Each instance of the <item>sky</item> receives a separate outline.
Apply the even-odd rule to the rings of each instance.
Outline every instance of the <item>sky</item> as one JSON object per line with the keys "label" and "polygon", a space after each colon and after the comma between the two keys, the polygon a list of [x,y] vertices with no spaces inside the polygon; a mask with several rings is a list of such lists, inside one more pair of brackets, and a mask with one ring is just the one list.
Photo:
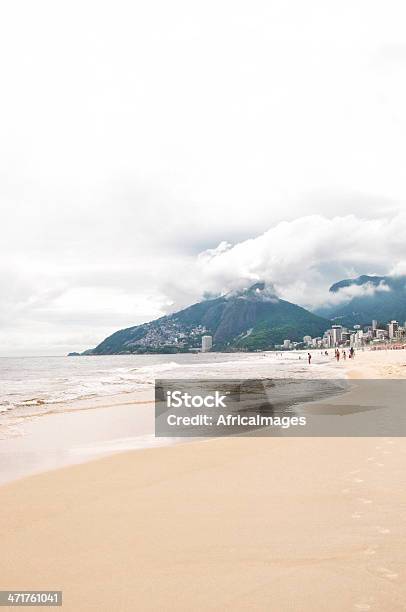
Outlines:
{"label": "sky", "polygon": [[333,282],[361,274],[406,273],[405,159],[406,139],[406,9],[404,2],[291,0],[190,2],[73,0],[68,2],[16,0],[3,6],[0,32],[0,355],[59,355],[92,347],[117,329],[142,323],[194,302],[262,279],[273,284],[280,296],[312,309],[328,300],[328,288]]}

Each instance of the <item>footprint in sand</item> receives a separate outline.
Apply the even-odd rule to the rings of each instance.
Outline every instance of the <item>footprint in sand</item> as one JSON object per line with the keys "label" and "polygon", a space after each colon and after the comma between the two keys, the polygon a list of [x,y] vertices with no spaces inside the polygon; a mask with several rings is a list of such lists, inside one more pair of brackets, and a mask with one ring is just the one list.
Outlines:
{"label": "footprint in sand", "polygon": [[346,488],[344,489],[342,489],[341,492],[346,495],[350,493],[350,489]]}
{"label": "footprint in sand", "polygon": [[362,518],[362,514],[358,512],[356,512],[351,515],[351,517],[354,519],[358,519]]}
{"label": "footprint in sand", "polygon": [[360,478],[354,478],[353,481],[355,483],[360,483],[364,482],[364,480]]}
{"label": "footprint in sand", "polygon": [[374,598],[370,596],[371,597],[365,597],[360,601],[354,604],[354,608],[355,610],[364,611],[371,610],[372,606],[374,602]]}
{"label": "footprint in sand", "polygon": [[384,464],[380,462],[376,462],[375,465],[379,467],[384,467]]}
{"label": "footprint in sand", "polygon": [[376,528],[378,532],[379,533],[385,535],[390,534],[390,529],[382,527],[378,527]]}
{"label": "footprint in sand", "polygon": [[358,498],[358,501],[364,504],[372,504],[372,500],[371,499],[363,498]]}
{"label": "footprint in sand", "polygon": [[367,460],[369,462],[375,461],[376,458],[374,457],[368,457]]}
{"label": "footprint in sand", "polygon": [[376,550],[371,547],[369,547],[362,553],[368,556],[372,556],[376,554],[377,552]]}
{"label": "footprint in sand", "polygon": [[377,568],[377,573],[384,578],[392,580],[396,580],[398,578],[399,574],[390,570],[390,569],[383,567],[379,567],[381,568]]}
{"label": "footprint in sand", "polygon": [[355,470],[354,470],[348,473],[351,475],[359,474],[362,471],[359,469]]}

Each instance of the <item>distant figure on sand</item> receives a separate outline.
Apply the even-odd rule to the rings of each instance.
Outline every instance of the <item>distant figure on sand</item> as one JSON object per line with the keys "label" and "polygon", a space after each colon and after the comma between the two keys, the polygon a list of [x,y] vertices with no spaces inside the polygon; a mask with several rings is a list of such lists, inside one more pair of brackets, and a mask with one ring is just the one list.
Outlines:
{"label": "distant figure on sand", "polygon": [[350,358],[354,358],[355,356],[355,351],[353,347],[350,348],[349,356]]}
{"label": "distant figure on sand", "polygon": [[335,354],[337,362],[339,362],[340,358],[340,353],[338,349],[336,349]]}
{"label": "distant figure on sand", "polygon": [[347,351],[343,350],[343,359],[346,360],[346,352]]}
{"label": "distant figure on sand", "polygon": [[310,353],[308,353],[308,363],[310,366],[311,362],[311,359],[312,357]]}

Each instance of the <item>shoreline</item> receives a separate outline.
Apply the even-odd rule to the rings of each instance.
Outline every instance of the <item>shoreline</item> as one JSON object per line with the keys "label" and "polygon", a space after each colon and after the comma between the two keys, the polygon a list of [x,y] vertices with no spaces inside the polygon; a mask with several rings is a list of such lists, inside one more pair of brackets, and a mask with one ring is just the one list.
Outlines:
{"label": "shoreline", "polygon": [[[39,414],[22,418],[17,417],[14,424],[9,427],[11,434],[0,438],[0,458],[2,457],[0,472],[0,485],[33,475],[95,460],[105,456],[111,456],[117,453],[195,441],[195,439],[179,438],[156,439],[154,435],[154,415],[151,406],[154,402],[153,390],[145,388],[144,390],[78,400],[69,404],[48,405],[49,409]],[[382,362],[388,361],[392,364],[394,355],[400,360],[400,351],[367,351],[359,353],[353,363],[349,360],[336,364],[332,359],[316,363],[317,377],[325,377],[326,369],[333,376],[349,380],[367,378],[395,378],[406,375],[406,365],[403,371],[393,365],[385,367]],[[302,405],[308,407],[319,400],[309,400]],[[138,413],[134,419],[134,408]]]}
{"label": "shoreline", "polygon": [[[175,438],[156,439],[154,435],[154,391],[152,385],[145,386],[136,391],[126,392],[119,391],[115,394],[73,400],[69,402],[47,403],[41,405],[39,413],[35,412],[35,405],[31,414],[10,411],[0,429],[0,485],[29,475],[89,461],[121,452],[184,442],[189,442],[193,439]],[[307,373],[307,364],[297,356],[286,363],[275,361],[273,354],[269,360],[269,353],[254,354],[251,359],[244,359],[241,366],[246,372],[246,377],[255,376],[256,368],[260,369],[261,377],[275,366],[297,370],[300,377]],[[335,376],[337,371],[333,364],[323,358],[313,366],[317,377]],[[234,371],[235,362],[220,361],[217,367],[225,367],[225,376],[238,377],[238,372]],[[206,377],[212,377],[213,364],[206,364]],[[275,376],[279,378],[282,372],[280,368]],[[196,372],[192,370],[190,374],[196,376]]]}
{"label": "shoreline", "polygon": [[[403,517],[406,504],[406,443],[404,438],[266,438],[236,437],[201,441],[123,453],[28,477],[0,486],[0,535],[8,559],[1,564],[2,588],[63,589],[65,610],[74,612],[126,610],[291,610],[295,612],[322,612],[328,606],[330,611],[369,610],[400,612],[406,599],[406,554],[403,545],[406,535],[406,525]],[[406,370],[402,363],[378,362],[364,353],[345,367],[349,376],[369,375],[389,377]]]}

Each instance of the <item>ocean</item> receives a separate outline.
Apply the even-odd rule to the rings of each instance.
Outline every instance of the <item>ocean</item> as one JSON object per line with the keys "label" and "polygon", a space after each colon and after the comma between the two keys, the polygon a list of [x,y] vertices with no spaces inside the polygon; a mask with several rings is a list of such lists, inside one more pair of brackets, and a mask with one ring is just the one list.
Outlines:
{"label": "ocean", "polygon": [[299,378],[312,376],[330,378],[340,374],[331,367],[331,360],[322,354],[314,354],[312,366],[308,366],[305,352],[289,352],[281,353],[268,352],[251,354],[243,353],[214,353],[200,354],[101,356],[75,357],[40,357],[0,358],[0,427],[11,417],[23,418],[44,414],[52,407],[53,411],[63,410],[68,406],[72,408],[77,400],[86,400],[151,389],[156,378],[263,378],[268,377],[287,378],[292,377]]}

